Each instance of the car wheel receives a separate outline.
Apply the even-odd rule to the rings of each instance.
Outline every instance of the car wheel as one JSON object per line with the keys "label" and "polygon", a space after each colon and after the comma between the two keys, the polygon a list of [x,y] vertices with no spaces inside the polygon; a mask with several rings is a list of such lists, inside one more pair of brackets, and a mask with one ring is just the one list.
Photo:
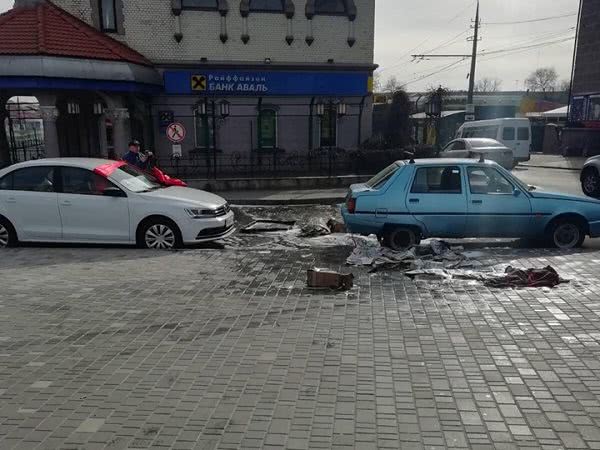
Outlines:
{"label": "car wheel", "polygon": [[585,239],[585,230],[579,221],[566,219],[567,220],[560,220],[554,223],[551,228],[550,238],[552,243],[556,248],[563,249],[569,249],[581,247]]}
{"label": "car wheel", "polygon": [[175,225],[175,224],[167,220],[156,219],[150,221],[143,226],[138,237],[138,244],[144,248],[160,250],[169,250],[178,248],[182,246],[182,240],[179,230]]}
{"label": "car wheel", "polygon": [[4,248],[12,246],[17,243],[17,237],[13,227],[7,220],[0,219],[0,248]]}
{"label": "car wheel", "polygon": [[395,251],[401,251],[419,244],[420,242],[420,236],[413,229],[406,227],[396,227],[385,232],[383,242],[385,246]]}
{"label": "car wheel", "polygon": [[600,197],[600,176],[595,168],[588,168],[583,171],[581,183],[584,194],[591,197]]}

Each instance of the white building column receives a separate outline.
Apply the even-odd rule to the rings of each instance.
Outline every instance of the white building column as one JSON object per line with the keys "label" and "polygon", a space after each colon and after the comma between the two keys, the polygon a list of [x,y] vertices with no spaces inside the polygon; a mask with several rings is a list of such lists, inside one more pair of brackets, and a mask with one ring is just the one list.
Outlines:
{"label": "white building column", "polygon": [[113,139],[115,150],[115,154],[119,157],[126,153],[128,150],[128,146],[130,139],[128,122],[130,118],[130,114],[128,108],[114,108],[106,111],[106,117],[111,120],[113,127]]}
{"label": "white building column", "polygon": [[40,113],[43,123],[45,153],[47,158],[60,157],[60,152],[57,128],[56,125],[57,118],[59,117],[59,112],[56,106],[39,106]]}

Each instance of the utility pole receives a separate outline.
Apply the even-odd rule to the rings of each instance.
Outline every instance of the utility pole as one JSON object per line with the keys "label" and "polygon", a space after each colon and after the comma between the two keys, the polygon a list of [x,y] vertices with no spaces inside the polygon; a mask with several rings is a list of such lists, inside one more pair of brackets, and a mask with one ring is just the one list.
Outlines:
{"label": "utility pole", "polygon": [[477,59],[477,54],[479,34],[479,27],[480,23],[479,16],[479,0],[477,0],[477,6],[476,15],[474,28],[473,47],[471,61],[471,67],[469,83],[469,88],[467,104],[472,105],[473,103],[473,98],[475,83],[475,79]]}

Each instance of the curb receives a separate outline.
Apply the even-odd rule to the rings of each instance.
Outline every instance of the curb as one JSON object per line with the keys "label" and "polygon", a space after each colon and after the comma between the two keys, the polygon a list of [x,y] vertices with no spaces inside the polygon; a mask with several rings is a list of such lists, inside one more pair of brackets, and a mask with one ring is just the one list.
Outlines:
{"label": "curb", "polygon": [[547,166],[541,165],[523,164],[519,164],[517,167],[521,166],[522,167],[534,168],[551,169],[557,170],[574,171],[578,172],[582,170],[582,168],[569,168],[565,167]]}
{"label": "curb", "polygon": [[336,205],[344,201],[345,197],[325,197],[323,198],[312,198],[304,199],[302,198],[274,200],[264,199],[240,199],[228,200],[231,205],[236,206],[288,206],[311,205]]}

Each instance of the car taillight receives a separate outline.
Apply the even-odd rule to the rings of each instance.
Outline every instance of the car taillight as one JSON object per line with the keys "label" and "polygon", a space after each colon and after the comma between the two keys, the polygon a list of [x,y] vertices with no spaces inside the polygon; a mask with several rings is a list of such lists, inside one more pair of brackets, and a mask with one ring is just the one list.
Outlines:
{"label": "car taillight", "polygon": [[350,214],[354,214],[356,209],[356,199],[351,197],[350,196],[347,200],[347,207],[348,211]]}

